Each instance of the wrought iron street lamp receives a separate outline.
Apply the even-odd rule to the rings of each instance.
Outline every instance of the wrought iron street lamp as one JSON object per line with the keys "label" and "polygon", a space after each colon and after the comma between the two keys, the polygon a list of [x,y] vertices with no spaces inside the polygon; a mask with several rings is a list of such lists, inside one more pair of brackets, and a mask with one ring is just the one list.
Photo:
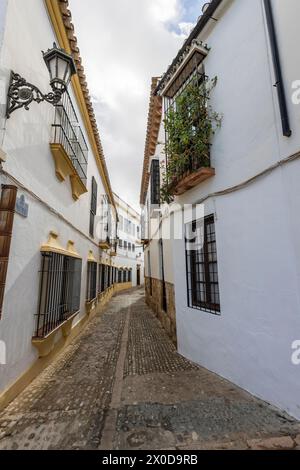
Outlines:
{"label": "wrought iron street lamp", "polygon": [[55,105],[60,101],[63,94],[66,91],[72,77],[76,72],[76,66],[72,56],[66,53],[63,49],[59,49],[54,42],[53,48],[42,54],[49,72],[50,78],[50,84],[52,91],[46,94],[44,94],[34,85],[28,82],[17,73],[11,72],[10,82],[8,91],[6,117],[9,118],[14,111],[23,107],[27,110],[29,110],[29,105],[34,101],[38,103],[45,101],[54,105]]}

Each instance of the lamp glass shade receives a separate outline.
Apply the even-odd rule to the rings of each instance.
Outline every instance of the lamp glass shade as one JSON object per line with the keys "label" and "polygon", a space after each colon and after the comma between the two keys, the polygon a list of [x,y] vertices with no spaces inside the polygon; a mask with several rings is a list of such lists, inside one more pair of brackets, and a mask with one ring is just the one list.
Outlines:
{"label": "lamp glass shade", "polygon": [[51,86],[54,91],[58,91],[62,93],[66,90],[68,86],[72,76],[76,73],[76,68],[75,63],[71,55],[67,54],[63,49],[59,49],[54,42],[53,48],[48,50],[46,53],[43,53],[43,57],[49,71],[50,77],[50,82]]}

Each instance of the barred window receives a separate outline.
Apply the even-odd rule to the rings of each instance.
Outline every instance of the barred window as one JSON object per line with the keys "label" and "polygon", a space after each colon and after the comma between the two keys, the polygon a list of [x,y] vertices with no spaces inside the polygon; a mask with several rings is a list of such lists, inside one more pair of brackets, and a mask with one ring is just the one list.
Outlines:
{"label": "barred window", "polygon": [[154,205],[159,205],[160,203],[160,173],[159,160],[157,159],[153,159],[151,163],[151,168],[150,172],[151,176],[151,204]]}
{"label": "barred window", "polygon": [[97,210],[97,185],[96,181],[94,177],[92,177],[92,182],[91,197],[90,216],[90,236],[93,237],[94,237],[94,232],[95,218]]}
{"label": "barred window", "polygon": [[53,252],[42,252],[42,264],[41,269],[39,305],[38,312],[36,316],[36,326],[35,337],[43,338],[74,314],[80,310],[81,275],[82,267],[82,261],[79,259]]}
{"label": "barred window", "polygon": [[92,261],[88,261],[87,266],[87,301],[90,301],[96,298],[97,294],[97,263]]}
{"label": "barred window", "polygon": [[218,274],[217,255],[216,238],[214,216],[212,215],[186,225],[186,252],[187,274],[188,302],[189,307],[202,310],[214,314],[220,314],[220,304]]}

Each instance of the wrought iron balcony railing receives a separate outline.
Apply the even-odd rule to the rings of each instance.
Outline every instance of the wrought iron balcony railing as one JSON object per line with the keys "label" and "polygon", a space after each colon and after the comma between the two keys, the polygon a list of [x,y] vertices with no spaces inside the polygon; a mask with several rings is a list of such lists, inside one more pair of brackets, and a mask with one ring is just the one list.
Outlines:
{"label": "wrought iron balcony railing", "polygon": [[53,130],[52,143],[57,144],[61,144],[68,156],[78,175],[84,184],[86,184],[87,176],[88,152],[88,147],[85,139],[79,124],[77,116],[70,98],[69,94],[66,92],[63,96],[61,101],[55,106],[55,120],[52,126]]}

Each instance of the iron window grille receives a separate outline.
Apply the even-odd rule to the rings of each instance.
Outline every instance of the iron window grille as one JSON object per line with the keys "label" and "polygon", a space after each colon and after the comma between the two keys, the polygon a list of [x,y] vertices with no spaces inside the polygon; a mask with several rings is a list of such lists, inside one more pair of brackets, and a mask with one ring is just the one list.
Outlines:
{"label": "iron window grille", "polygon": [[188,301],[188,306],[200,310],[217,315],[220,314],[220,303],[218,274],[217,255],[216,238],[214,216],[212,215],[186,225],[186,257],[187,279]]}
{"label": "iron window grille", "polygon": [[[205,99],[207,97],[206,82],[208,78],[205,74],[204,65],[200,64],[201,65],[196,66],[191,74],[187,76],[185,80],[180,82],[182,82],[181,86],[173,88],[174,94],[170,94],[164,97],[164,112],[166,116],[171,108],[175,112],[176,110],[176,103],[178,99],[190,84],[195,84],[201,88],[201,93]],[[183,167],[184,168],[176,168],[176,179],[179,180],[188,174],[194,173],[203,166],[203,161],[196,152],[193,152],[189,159]],[[206,162],[206,166],[210,166],[210,143],[207,144],[208,150],[208,161]],[[165,140],[167,144],[169,140],[168,133],[169,132],[165,131]],[[197,126],[195,123],[195,128],[191,128],[191,133],[195,132]],[[168,165],[168,153],[166,150],[166,165]]]}
{"label": "iron window grille", "polygon": [[55,113],[54,124],[52,125],[53,133],[53,143],[61,144],[66,152],[82,182],[86,185],[87,177],[88,151],[88,147],[84,136],[79,124],[78,118],[70,97],[70,96],[67,90],[62,96],[61,100],[55,107]]}
{"label": "iron window grille", "polygon": [[95,299],[97,295],[97,263],[92,261],[88,261],[87,266],[87,296],[86,301],[91,301]]}
{"label": "iron window grille", "polygon": [[159,245],[160,265],[161,269],[162,285],[162,308],[164,312],[167,312],[167,302],[166,285],[165,280],[164,261],[164,256],[163,241],[161,238],[159,241]]}
{"label": "iron window grille", "polygon": [[106,289],[106,265],[101,265],[101,285],[100,290],[101,288],[101,293],[105,291]]}
{"label": "iron window grille", "polygon": [[99,264],[98,269],[98,293],[102,293],[102,289],[103,273],[103,265],[101,264]]}
{"label": "iron window grille", "polygon": [[159,160],[157,159],[153,159],[151,163],[151,168],[150,172],[151,176],[151,205],[154,205],[159,206],[160,204],[160,171]]}
{"label": "iron window grille", "polygon": [[40,338],[45,337],[74,314],[80,310],[81,275],[82,267],[82,260],[75,258],[52,252],[42,252],[42,258],[40,276],[40,288],[38,312],[36,316],[36,322],[35,337]]}
{"label": "iron window grille", "polygon": [[97,208],[97,185],[96,181],[94,177],[92,177],[91,197],[90,212],[90,225],[89,232],[91,237],[94,238],[95,216],[96,218]]}

